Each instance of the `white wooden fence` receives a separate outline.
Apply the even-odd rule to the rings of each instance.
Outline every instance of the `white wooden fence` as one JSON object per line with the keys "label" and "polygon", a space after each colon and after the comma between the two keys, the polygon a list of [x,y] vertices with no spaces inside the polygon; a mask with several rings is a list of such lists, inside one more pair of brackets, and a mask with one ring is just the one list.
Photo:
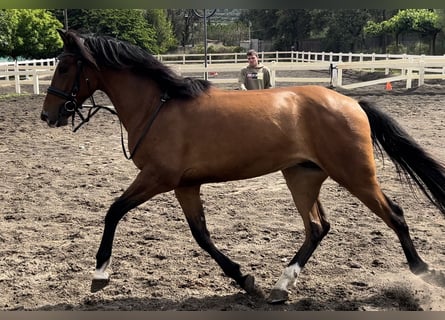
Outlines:
{"label": "white wooden fence", "polygon": [[[338,88],[350,89],[390,82],[405,81],[405,88],[412,88],[413,80],[417,80],[417,86],[423,85],[426,79],[445,79],[445,56],[414,55],[400,54],[382,54],[306,52],[287,51],[289,52],[263,52],[259,53],[261,61],[265,63],[272,71],[272,84],[281,83],[326,83]],[[204,60],[202,55],[167,55],[157,57],[166,64],[171,64],[180,74],[185,75],[202,72],[210,76],[217,74],[222,77],[210,78],[213,83],[236,83],[238,78],[228,78],[223,76],[226,73],[238,71],[246,65],[244,52],[241,60],[239,52],[232,54],[215,54],[209,55],[207,71],[203,66]],[[343,83],[343,73],[347,70],[370,72],[375,72],[380,75],[379,79],[368,81],[358,81],[354,83]],[[288,75],[291,74],[298,75],[300,70],[326,71],[319,76],[310,78]],[[289,71],[285,73],[280,71]]]}
{"label": "white wooden fence", "polygon": [[[445,56],[374,54],[352,53],[336,53],[284,51],[286,52],[259,52],[260,60],[271,69],[271,80],[273,85],[284,83],[322,83],[331,85],[339,88],[350,89],[390,82],[405,81],[405,88],[412,88],[414,79],[418,81],[414,84],[419,86],[429,79],[445,79]],[[168,65],[181,75],[188,76],[203,77],[207,74],[209,80],[218,85],[237,83],[237,73],[247,64],[245,53],[221,53],[207,55],[207,68],[204,67],[204,54],[172,54],[156,56],[159,60]],[[39,94],[39,84],[49,84],[57,62],[55,58],[49,59],[3,63],[0,63],[0,85],[15,85],[16,93],[21,93],[20,86],[24,84],[32,84],[34,93]],[[348,70],[374,72],[379,75],[378,79],[370,81],[344,81],[344,73]],[[319,71],[315,77],[299,77],[299,71]]]}
{"label": "white wooden fence", "polygon": [[15,90],[19,95],[21,92],[21,85],[32,84],[33,88],[35,94],[39,94],[39,88],[40,84],[49,84],[57,63],[55,57],[50,59],[30,60],[23,61],[5,62],[0,63],[0,86],[15,85]]}
{"label": "white wooden fence", "polygon": [[[333,86],[340,87],[346,89],[350,89],[384,83],[400,81],[405,81],[407,89],[412,88],[412,81],[417,79],[417,86],[423,85],[427,79],[445,79],[445,56],[429,56],[422,55],[418,56],[408,56],[396,59],[392,59],[372,61],[345,62],[336,64],[334,71],[334,81]],[[378,70],[383,71],[383,76],[379,79],[348,84],[343,83],[343,70],[366,70],[372,72]]]}

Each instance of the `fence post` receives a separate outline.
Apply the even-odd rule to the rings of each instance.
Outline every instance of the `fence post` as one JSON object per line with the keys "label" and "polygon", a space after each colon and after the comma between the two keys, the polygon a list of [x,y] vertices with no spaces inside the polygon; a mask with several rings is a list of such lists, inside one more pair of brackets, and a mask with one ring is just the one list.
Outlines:
{"label": "fence post", "polygon": [[[412,88],[412,67],[410,67],[406,69],[407,80],[406,81],[406,89],[408,89]],[[411,63],[412,62],[412,58],[409,58],[409,62]]]}
{"label": "fence post", "polygon": [[[362,63],[363,63],[363,53],[360,53],[359,58],[359,62]],[[362,69],[363,68],[358,69],[361,71]]]}
{"label": "fence post", "polygon": [[[445,65],[442,70],[443,70],[442,73],[445,74]],[[444,56],[445,58],[445,53]]]}
{"label": "fence post", "polygon": [[419,71],[419,75],[418,86],[424,85],[425,67],[424,69],[424,67],[420,67]]}
{"label": "fence post", "polygon": [[[407,54],[403,54],[402,57],[403,60],[409,59],[408,58]],[[407,72],[407,70],[403,68],[401,71],[402,74],[406,74]]]}
{"label": "fence post", "polygon": [[[445,65],[442,70],[442,73],[445,74]],[[443,56],[445,57],[445,53]]]}
{"label": "fence post", "polygon": [[16,93],[19,94],[21,93],[20,86],[20,76],[19,72],[18,63],[16,59],[14,66],[14,70],[15,76],[14,74],[15,81],[15,85]]}
{"label": "fence post", "polygon": [[275,63],[272,63],[270,70],[271,70],[271,79],[270,79],[272,87],[275,87],[276,83],[276,70]]}
{"label": "fence post", "polygon": [[[8,72],[10,71],[10,67],[9,62],[7,65],[6,63],[5,69],[6,67],[5,71]],[[6,80],[11,81],[12,79],[12,75],[8,74],[6,78]]]}
{"label": "fence post", "polygon": [[331,79],[330,84],[332,87],[337,87],[338,83],[338,76],[337,65],[336,65],[332,63],[330,65],[330,75]]}
{"label": "fence post", "polygon": [[338,68],[338,67],[333,70],[334,71],[336,72],[333,75],[336,77],[332,79],[335,80],[336,86],[341,87],[342,87],[342,68]]}
{"label": "fence post", "polygon": [[39,80],[37,72],[37,69],[34,69],[33,72],[33,88],[34,94],[40,94],[39,87]]}
{"label": "fence post", "polygon": [[422,54],[419,63],[420,61],[419,69],[419,73],[418,86],[420,86],[424,84],[425,68],[425,62],[424,58],[425,56],[426,55]]}
{"label": "fence post", "polygon": [[407,68],[406,71],[407,78],[406,79],[406,89],[410,89],[412,86],[412,68]]}

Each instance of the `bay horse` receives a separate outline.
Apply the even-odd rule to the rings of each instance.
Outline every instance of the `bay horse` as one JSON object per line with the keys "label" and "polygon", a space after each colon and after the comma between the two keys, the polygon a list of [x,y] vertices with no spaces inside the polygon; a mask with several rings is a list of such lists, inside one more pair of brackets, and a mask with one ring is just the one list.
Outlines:
{"label": "bay horse", "polygon": [[387,224],[397,234],[411,271],[417,275],[428,271],[428,266],[416,252],[402,209],[383,193],[377,180],[374,150],[383,150],[395,164],[398,171],[409,178],[441,212],[445,215],[445,166],[426,152],[397,122],[369,102],[359,101],[323,86],[300,86],[247,91],[225,90],[213,87],[209,81],[182,77],[140,47],[106,36],[84,36],[72,30],[59,30],[64,46],[44,101],[41,117],[51,128],[67,125],[69,118],[81,113],[82,104],[97,90],[103,91],[110,99],[122,124],[127,132],[129,156],[140,171],[134,181],[110,207],[105,217],[103,235],[96,256],[96,266],[91,286],[92,293],[108,285],[110,275],[105,271],[110,262],[116,227],[123,216],[129,211],[158,194],[173,190],[184,213],[192,234],[198,245],[213,258],[227,275],[249,294],[265,297],[251,274],[242,274],[240,266],[224,254],[214,245],[209,233],[200,196],[201,184],[251,178],[281,170],[305,226],[305,240],[269,293],[267,301],[271,303],[282,303],[289,299],[287,290],[295,285],[298,275],[331,227],[319,199],[320,187],[329,176],[356,197]]}

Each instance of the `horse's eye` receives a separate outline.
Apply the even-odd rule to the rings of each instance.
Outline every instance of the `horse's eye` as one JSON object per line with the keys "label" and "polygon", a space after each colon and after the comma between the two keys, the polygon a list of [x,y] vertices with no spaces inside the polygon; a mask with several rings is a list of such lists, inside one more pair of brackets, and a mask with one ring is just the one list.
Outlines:
{"label": "horse's eye", "polygon": [[63,74],[68,72],[68,67],[66,66],[61,66],[63,65],[59,66],[58,71],[60,74]]}

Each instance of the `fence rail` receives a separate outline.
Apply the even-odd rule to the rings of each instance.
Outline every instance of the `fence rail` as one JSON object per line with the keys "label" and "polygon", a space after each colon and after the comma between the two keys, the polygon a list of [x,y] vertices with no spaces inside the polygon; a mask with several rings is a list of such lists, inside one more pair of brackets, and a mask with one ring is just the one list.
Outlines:
{"label": "fence rail", "polygon": [[[406,59],[418,57],[437,57],[439,56],[419,55],[397,54],[379,54],[373,53],[369,54],[363,53],[345,53],[298,51],[275,51],[273,52],[258,52],[260,60],[265,63],[278,62],[328,62],[330,63],[337,62],[372,61]],[[205,60],[203,54],[166,54],[164,55],[156,55],[159,60],[166,64],[204,64]],[[207,58],[208,64],[217,63],[246,63],[246,52],[242,53],[209,53]]]}
{"label": "fence rail", "polygon": [[40,94],[39,90],[40,84],[49,84],[57,63],[56,58],[52,58],[48,59],[32,60],[5,62],[0,63],[0,86],[9,85],[14,84],[16,93],[21,94],[21,85],[31,84],[35,94]]}
{"label": "fence rail", "polygon": [[[383,54],[307,52],[288,51],[281,52],[259,52],[260,60],[271,69],[271,81],[274,86],[278,83],[326,83],[338,88],[350,89],[374,85],[387,82],[404,81],[406,88],[412,88],[413,80],[417,80],[417,86],[423,85],[426,79],[445,79],[445,56],[413,55],[399,54],[401,55]],[[245,53],[213,53],[208,55],[208,63],[206,69],[203,54],[179,54],[157,55],[159,60],[168,65],[178,73],[185,76],[208,77],[210,81],[216,84],[236,84],[238,71],[246,65]],[[56,59],[49,59],[9,62],[0,63],[0,85],[15,85],[16,93],[21,93],[21,85],[29,84],[33,86],[34,93],[39,94],[39,85],[44,84],[49,84],[57,63]],[[369,81],[357,81],[353,83],[344,83],[344,72],[349,70],[379,73],[380,78]],[[314,77],[298,77],[298,71],[321,71]]]}

